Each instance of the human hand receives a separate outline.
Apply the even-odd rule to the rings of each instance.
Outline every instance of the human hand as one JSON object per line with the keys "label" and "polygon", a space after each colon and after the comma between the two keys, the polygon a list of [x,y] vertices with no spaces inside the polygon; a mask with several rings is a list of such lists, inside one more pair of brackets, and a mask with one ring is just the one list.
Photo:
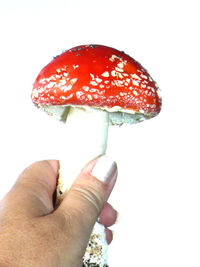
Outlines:
{"label": "human hand", "polygon": [[[53,194],[55,190],[59,167],[59,162],[54,160],[38,162],[31,165],[22,173],[11,190],[3,199],[0,203],[0,266],[19,267],[80,267],[82,264],[82,259],[94,224],[99,216],[101,223],[108,227],[115,223],[116,219],[117,213],[107,202],[109,196],[114,186],[117,175],[117,167],[115,163],[110,164],[104,160],[95,159],[86,165],[78,176],[58,208],[54,210],[53,199]],[[112,240],[112,232],[106,227],[106,237],[109,244]]]}

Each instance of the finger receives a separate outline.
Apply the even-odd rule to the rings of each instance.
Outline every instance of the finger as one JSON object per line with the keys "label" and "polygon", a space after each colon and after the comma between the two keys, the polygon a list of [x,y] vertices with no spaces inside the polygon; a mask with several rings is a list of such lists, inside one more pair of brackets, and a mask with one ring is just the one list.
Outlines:
{"label": "finger", "polygon": [[99,220],[98,221],[106,227],[112,226],[116,221],[117,219],[117,214],[118,214],[116,210],[108,203],[106,203],[99,217]]}
{"label": "finger", "polygon": [[[63,200],[61,204],[55,213],[62,215],[65,219],[68,225],[70,224],[74,229],[70,232],[75,235],[71,238],[75,242],[81,237],[76,233],[80,233],[84,235],[82,240],[85,240],[86,245],[93,227],[105,204],[106,203],[113,188],[117,177],[117,166],[115,162],[109,160],[107,157],[103,156],[88,163],[79,175],[71,187],[68,193]],[[74,222],[72,226],[70,222]]]}
{"label": "finger", "polygon": [[112,242],[113,238],[113,234],[112,230],[111,230],[107,228],[105,230],[107,243],[110,244]]}
{"label": "finger", "polygon": [[54,160],[50,160],[48,161],[43,161],[37,162],[25,169],[19,177],[12,189],[9,193],[7,197],[9,205],[13,205],[13,209],[14,211],[16,206],[19,214],[19,210],[20,212],[28,214],[32,216],[40,216],[45,215],[52,212],[53,208],[52,197],[56,187],[56,183],[57,179],[59,165],[58,161]]}

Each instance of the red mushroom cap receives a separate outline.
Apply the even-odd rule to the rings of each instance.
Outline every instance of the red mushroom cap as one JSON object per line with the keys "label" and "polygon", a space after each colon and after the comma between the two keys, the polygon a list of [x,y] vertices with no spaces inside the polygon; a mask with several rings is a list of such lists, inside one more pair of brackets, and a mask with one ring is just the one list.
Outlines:
{"label": "red mushroom cap", "polygon": [[121,111],[129,113],[138,113],[146,115],[148,117],[154,117],[160,112],[161,106],[161,99],[159,95],[159,89],[156,84],[146,70],[135,60],[123,52],[112,48],[100,45],[83,45],[71,49],[54,58],[49,64],[42,69],[34,83],[32,93],[32,99],[33,103],[40,106],[57,105],[76,105],[80,106],[85,105],[108,110]]}

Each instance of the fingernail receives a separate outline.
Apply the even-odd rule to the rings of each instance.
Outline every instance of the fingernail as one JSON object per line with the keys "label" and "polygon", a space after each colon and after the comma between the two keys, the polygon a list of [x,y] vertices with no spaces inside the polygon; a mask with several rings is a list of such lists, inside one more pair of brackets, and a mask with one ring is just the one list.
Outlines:
{"label": "fingernail", "polygon": [[116,178],[117,174],[117,166],[116,162],[112,160],[106,156],[104,155],[97,159],[96,163],[93,168],[91,172],[92,175],[96,177],[96,178],[102,182],[106,183],[110,183],[111,180],[115,178]]}

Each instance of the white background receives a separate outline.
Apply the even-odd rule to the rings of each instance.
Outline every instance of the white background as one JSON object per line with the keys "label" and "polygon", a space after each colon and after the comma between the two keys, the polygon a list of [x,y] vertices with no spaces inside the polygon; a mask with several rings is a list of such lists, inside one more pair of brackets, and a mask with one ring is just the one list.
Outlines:
{"label": "white background", "polygon": [[64,0],[32,1],[9,0],[0,2],[0,153],[0,198],[8,191],[21,171],[33,161],[48,158],[58,158],[64,137],[60,124],[38,110],[32,105],[30,97],[33,82],[40,70],[57,54],[76,45],[92,43],[108,45],[124,51],[132,56],[146,67],[162,89],[163,103],[162,112],[158,117],[137,125],[110,129],[108,154],[117,160],[119,168],[118,182],[110,200],[120,214],[120,221],[114,228],[114,240],[110,248],[110,267],[123,266],[145,267],[150,266],[159,267],[200,266],[200,193],[199,122],[200,118],[199,105],[200,54],[199,29],[199,14],[198,1],[173,0],[163,1],[158,0],[122,1],[105,0],[97,1]]}

